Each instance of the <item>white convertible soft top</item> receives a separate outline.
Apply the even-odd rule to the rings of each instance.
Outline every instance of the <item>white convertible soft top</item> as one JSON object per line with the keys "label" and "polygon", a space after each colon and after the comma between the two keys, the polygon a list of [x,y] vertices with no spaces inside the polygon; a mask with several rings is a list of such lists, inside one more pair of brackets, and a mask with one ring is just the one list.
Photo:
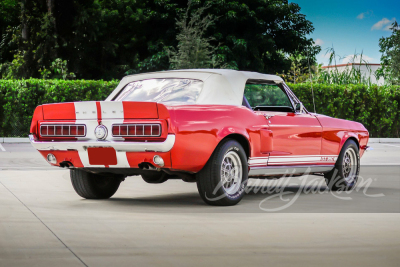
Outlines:
{"label": "white convertible soft top", "polygon": [[123,78],[117,87],[109,96],[105,101],[110,101],[130,82],[159,78],[178,78],[195,79],[203,81],[204,85],[202,90],[195,104],[237,105],[238,106],[242,105],[244,91],[245,85],[248,80],[257,80],[268,81],[278,83],[282,83],[283,81],[279,76],[264,74],[254,72],[230,70],[226,69],[188,69],[186,70],[174,70],[130,75]]}

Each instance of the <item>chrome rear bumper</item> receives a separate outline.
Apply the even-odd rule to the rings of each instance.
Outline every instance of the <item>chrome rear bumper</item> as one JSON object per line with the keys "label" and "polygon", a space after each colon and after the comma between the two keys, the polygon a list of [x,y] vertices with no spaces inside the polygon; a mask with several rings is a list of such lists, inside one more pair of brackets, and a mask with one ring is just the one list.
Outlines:
{"label": "chrome rear bumper", "polygon": [[86,151],[88,147],[112,147],[118,152],[167,152],[171,150],[175,142],[175,135],[170,134],[164,142],[135,142],[113,141],[41,141],[35,140],[34,135],[29,135],[30,143],[38,150],[67,150]]}

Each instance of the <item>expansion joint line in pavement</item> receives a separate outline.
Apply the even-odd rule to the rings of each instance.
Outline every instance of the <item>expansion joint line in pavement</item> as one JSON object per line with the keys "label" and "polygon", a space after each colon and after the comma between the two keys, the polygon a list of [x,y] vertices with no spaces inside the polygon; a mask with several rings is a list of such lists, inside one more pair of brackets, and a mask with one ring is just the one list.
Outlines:
{"label": "expansion joint line in pavement", "polygon": [[78,255],[73,252],[71,248],[70,248],[54,233],[39,217],[23,202],[9,189],[0,181],[0,184],[7,190],[27,209],[46,227],[64,246],[66,248],[85,266],[88,267],[88,266]]}

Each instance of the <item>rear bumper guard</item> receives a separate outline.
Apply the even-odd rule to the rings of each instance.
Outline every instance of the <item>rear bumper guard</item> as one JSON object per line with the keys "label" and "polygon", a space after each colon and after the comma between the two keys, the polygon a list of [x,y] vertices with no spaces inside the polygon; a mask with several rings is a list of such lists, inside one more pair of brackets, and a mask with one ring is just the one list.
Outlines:
{"label": "rear bumper guard", "polygon": [[175,142],[175,135],[169,134],[164,142],[134,142],[112,141],[58,141],[54,142],[50,141],[37,141],[33,135],[29,135],[30,143],[38,150],[67,150],[86,151],[88,147],[112,147],[118,152],[167,152],[171,150]]}

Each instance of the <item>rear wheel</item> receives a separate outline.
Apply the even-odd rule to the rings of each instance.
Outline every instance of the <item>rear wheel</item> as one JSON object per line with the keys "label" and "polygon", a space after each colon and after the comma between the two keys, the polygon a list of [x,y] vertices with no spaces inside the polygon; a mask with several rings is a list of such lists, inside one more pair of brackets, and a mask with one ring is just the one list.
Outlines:
{"label": "rear wheel", "polygon": [[359,174],[360,168],[360,163],[359,150],[357,144],[352,140],[348,140],[344,145],[339,156],[334,169],[325,175],[325,179],[328,186],[332,191],[346,191],[350,190],[354,188],[357,182]]}
{"label": "rear wheel", "polygon": [[120,176],[105,176],[91,173],[87,172],[77,169],[70,169],[70,175],[73,187],[78,195],[84,198],[89,199],[107,199],[114,195],[116,191],[117,191],[122,180]]}
{"label": "rear wheel", "polygon": [[207,204],[213,205],[224,206],[235,205],[241,200],[245,193],[245,188],[247,184],[248,176],[247,156],[243,148],[237,141],[228,139],[219,145],[203,169],[196,176],[198,190],[201,197]]}

